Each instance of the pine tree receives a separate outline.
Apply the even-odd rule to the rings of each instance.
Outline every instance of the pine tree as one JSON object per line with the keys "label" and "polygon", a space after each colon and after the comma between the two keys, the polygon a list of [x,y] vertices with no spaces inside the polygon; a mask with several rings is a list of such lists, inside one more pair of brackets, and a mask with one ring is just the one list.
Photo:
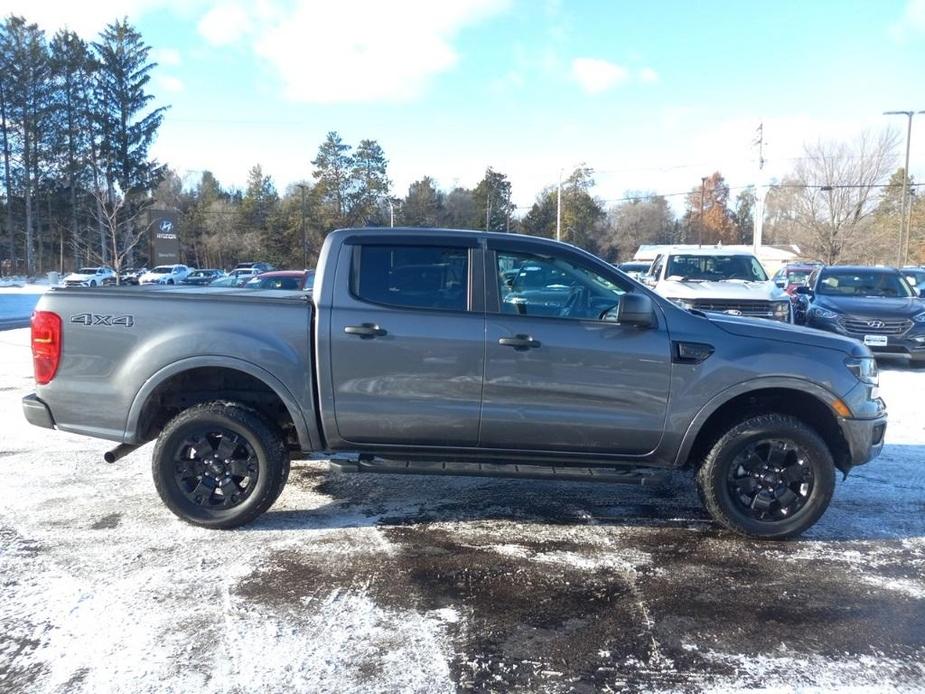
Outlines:
{"label": "pine tree", "polygon": [[319,149],[316,157],[312,162],[314,167],[313,176],[318,182],[315,189],[320,208],[320,215],[323,226],[331,230],[349,225],[348,214],[350,209],[351,187],[352,183],[351,176],[354,166],[354,159],[350,153],[351,147],[344,143],[337,132],[331,130]]}

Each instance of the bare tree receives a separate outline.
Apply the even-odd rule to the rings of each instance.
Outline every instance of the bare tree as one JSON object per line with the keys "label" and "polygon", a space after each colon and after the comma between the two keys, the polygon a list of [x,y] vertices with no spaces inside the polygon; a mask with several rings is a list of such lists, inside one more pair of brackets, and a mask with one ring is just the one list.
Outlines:
{"label": "bare tree", "polygon": [[116,273],[116,282],[120,283],[121,272],[127,258],[130,258],[134,249],[145,236],[147,228],[136,223],[146,206],[131,203],[115,185],[112,190],[96,189],[93,194],[96,202],[96,212],[99,228],[103,230],[106,236],[106,246],[98,253],[92,251],[92,255],[97,256],[101,263],[105,263],[108,255],[111,266]]}
{"label": "bare tree", "polygon": [[881,186],[888,178],[896,163],[899,138],[895,130],[889,129],[875,135],[865,131],[852,143],[821,140],[805,147],[805,156],[798,164],[794,173],[793,219],[805,238],[801,239],[811,254],[830,264],[838,263],[857,245],[863,243],[872,226],[870,222],[878,201]]}

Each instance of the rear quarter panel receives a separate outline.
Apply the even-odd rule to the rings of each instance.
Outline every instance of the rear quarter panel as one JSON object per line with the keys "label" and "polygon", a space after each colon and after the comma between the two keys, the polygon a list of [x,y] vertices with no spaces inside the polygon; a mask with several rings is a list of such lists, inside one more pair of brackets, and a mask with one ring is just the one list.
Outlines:
{"label": "rear quarter panel", "polygon": [[316,440],[310,345],[312,306],[302,297],[289,292],[255,292],[248,290],[198,290],[139,288],[49,291],[39,302],[36,310],[50,310],[61,316],[63,325],[62,356],[57,374],[50,384],[36,387],[37,395],[49,405],[59,429],[117,441],[137,442],[136,420],[145,396],[164,378],[196,366],[229,366],[255,375],[277,392],[289,408],[298,429],[302,446],[308,451]]}

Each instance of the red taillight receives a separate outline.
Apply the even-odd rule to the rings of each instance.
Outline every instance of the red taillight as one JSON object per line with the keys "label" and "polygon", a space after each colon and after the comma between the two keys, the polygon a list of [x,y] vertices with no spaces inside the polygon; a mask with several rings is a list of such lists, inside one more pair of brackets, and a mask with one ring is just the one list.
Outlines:
{"label": "red taillight", "polygon": [[61,319],[56,313],[45,311],[35,311],[32,316],[31,329],[31,342],[32,348],[35,380],[40,386],[49,383],[54,377],[59,365],[61,350]]}

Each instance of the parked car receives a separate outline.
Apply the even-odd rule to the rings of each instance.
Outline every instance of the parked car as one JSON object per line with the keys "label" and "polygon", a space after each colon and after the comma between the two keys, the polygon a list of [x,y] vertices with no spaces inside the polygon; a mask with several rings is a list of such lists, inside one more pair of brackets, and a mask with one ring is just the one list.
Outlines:
{"label": "parked car", "polygon": [[139,277],[139,283],[143,285],[148,284],[161,284],[172,285],[177,284],[186,278],[191,269],[185,265],[178,264],[174,265],[164,265],[158,266],[146,272]]}
{"label": "parked car", "polygon": [[248,280],[244,286],[248,288],[302,290],[310,286],[314,278],[314,271],[274,271],[261,274]]}
{"label": "parked car", "polygon": [[828,266],[814,272],[810,285],[797,289],[804,301],[807,326],[851,337],[861,341],[878,356],[906,359],[917,365],[925,365],[925,303],[920,299],[925,293],[925,288],[916,293],[897,269],[880,267]]}
{"label": "parked car", "polygon": [[718,247],[696,249],[672,249],[657,256],[649,270],[641,279],[659,294],[683,308],[769,319],[784,322],[792,322],[791,300],[786,292],[769,279],[759,260],[749,252]]}
{"label": "parked car", "polygon": [[229,276],[234,277],[240,280],[242,285],[252,278],[257,276],[260,272],[254,268],[237,268],[228,273]]}
{"label": "parked car", "polygon": [[115,273],[111,267],[107,266],[100,266],[96,267],[83,267],[65,276],[63,282],[66,287],[95,287],[110,283],[115,280]]}
{"label": "parked car", "polygon": [[190,271],[188,275],[181,281],[181,285],[204,286],[209,285],[215,280],[225,275],[224,271],[216,269],[199,269]]}
{"label": "parked car", "polygon": [[813,271],[821,266],[821,263],[792,263],[784,266],[779,269],[772,278],[776,285],[792,296],[796,293],[796,288],[800,286],[806,286]]}
{"label": "parked car", "polygon": [[623,263],[617,266],[619,270],[625,273],[634,279],[638,279],[642,275],[646,274],[651,264],[648,262],[641,262],[633,261]]}
{"label": "parked car", "polygon": [[921,292],[921,290],[925,289],[925,268],[913,267],[906,267],[901,270],[901,273],[906,280],[916,292]]}
{"label": "parked car", "polygon": [[242,270],[246,269],[254,271],[254,274],[258,274],[276,270],[274,266],[265,262],[243,262],[237,264],[233,270]]}
{"label": "parked car", "polygon": [[254,275],[238,275],[226,274],[211,281],[208,285],[210,287],[243,287]]}
{"label": "parked car", "polygon": [[[676,467],[695,470],[703,502],[716,521],[738,533],[761,538],[790,538],[808,528],[824,513],[834,491],[836,473],[867,462],[881,452],[888,417],[877,392],[877,367],[869,349],[856,340],[779,323],[681,309],[585,251],[547,239],[490,232],[356,229],[331,232],[322,246],[314,292],[220,291],[211,293],[207,312],[181,290],[144,296],[124,287],[94,295],[62,288],[41,296],[31,327],[36,391],[22,401],[30,423],[119,442],[105,457],[111,462],[155,437],[152,468],[156,490],[172,512],[191,524],[226,529],[250,522],[273,505],[287,481],[290,457],[327,457],[339,471],[504,476],[655,484]],[[555,316],[548,305],[552,292],[513,303],[505,272],[533,267],[569,287]]]}
{"label": "parked car", "polygon": [[120,283],[124,285],[139,285],[139,278],[148,271],[146,267],[142,266],[137,268],[133,267],[125,268],[119,273],[120,279]]}

